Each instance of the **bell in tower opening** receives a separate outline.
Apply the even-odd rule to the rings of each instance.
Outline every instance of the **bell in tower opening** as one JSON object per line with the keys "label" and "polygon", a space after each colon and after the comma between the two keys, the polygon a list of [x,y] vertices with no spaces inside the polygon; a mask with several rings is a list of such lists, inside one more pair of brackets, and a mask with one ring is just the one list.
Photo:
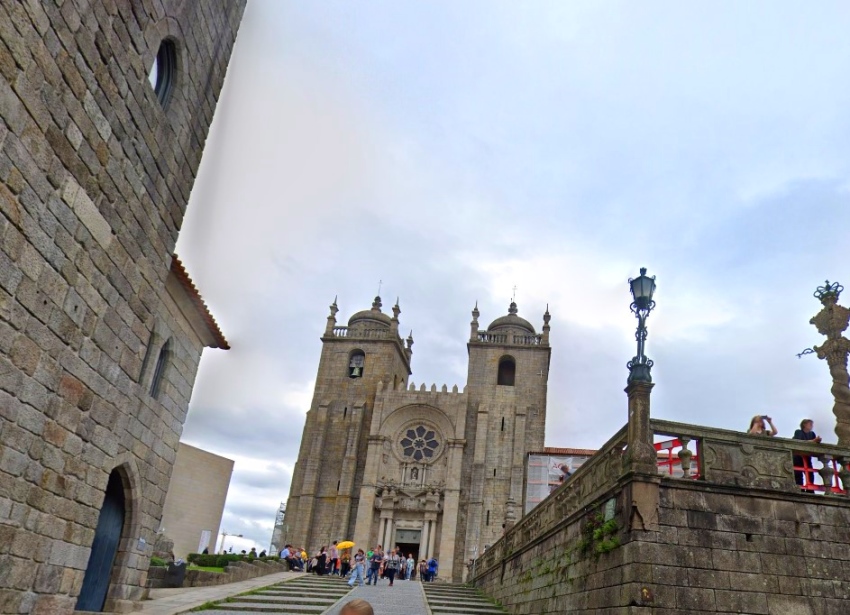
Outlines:
{"label": "bell in tower opening", "polygon": [[356,352],[350,357],[349,370],[349,378],[362,378],[365,360],[365,355],[361,352]]}

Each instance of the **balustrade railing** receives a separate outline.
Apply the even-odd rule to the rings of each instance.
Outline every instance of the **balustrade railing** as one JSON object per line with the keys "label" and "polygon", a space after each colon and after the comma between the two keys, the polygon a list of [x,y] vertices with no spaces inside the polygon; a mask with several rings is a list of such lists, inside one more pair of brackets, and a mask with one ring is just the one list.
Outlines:
{"label": "balustrade railing", "polygon": [[[670,453],[677,449],[678,466],[682,471],[681,477],[696,479],[710,483],[770,489],[791,492],[799,491],[850,496],[850,468],[850,450],[831,445],[783,438],[750,435],[742,432],[651,419],[650,426],[656,436],[672,436]],[[676,462],[670,460],[668,476],[676,477]],[[817,459],[821,467],[815,468],[810,459]]]}
{"label": "balustrade railing", "polygon": [[518,336],[514,335],[513,338],[513,345],[527,345],[536,346],[541,345],[542,341],[542,335],[528,335]]}
{"label": "balustrade railing", "polygon": [[490,333],[486,331],[479,331],[477,335],[477,341],[487,343],[506,344],[534,346],[542,345],[542,335],[512,335],[497,333]]}
{"label": "balustrade railing", "polygon": [[[333,328],[333,335],[336,337],[362,338],[375,339],[393,339],[390,329],[365,328],[355,327],[339,326]],[[396,339],[402,339],[396,335]]]}

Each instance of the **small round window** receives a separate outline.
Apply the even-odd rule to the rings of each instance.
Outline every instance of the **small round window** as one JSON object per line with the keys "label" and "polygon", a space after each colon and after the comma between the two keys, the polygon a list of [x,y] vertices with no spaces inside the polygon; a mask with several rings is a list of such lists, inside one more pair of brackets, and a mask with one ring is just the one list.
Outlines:
{"label": "small round window", "polygon": [[149,81],[161,105],[165,107],[169,101],[176,74],[176,49],[173,41],[167,40],[163,40],[160,46],[156,57],[149,73]]}

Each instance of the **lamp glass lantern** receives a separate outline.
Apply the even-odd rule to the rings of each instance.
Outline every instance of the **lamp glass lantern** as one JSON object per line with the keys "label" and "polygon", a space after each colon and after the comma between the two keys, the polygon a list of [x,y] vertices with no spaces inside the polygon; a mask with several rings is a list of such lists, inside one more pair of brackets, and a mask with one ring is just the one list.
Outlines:
{"label": "lamp glass lantern", "polygon": [[653,296],[656,286],[655,278],[646,276],[646,268],[641,268],[639,277],[630,280],[630,287],[633,300],[636,311],[644,311],[651,310],[653,306]]}

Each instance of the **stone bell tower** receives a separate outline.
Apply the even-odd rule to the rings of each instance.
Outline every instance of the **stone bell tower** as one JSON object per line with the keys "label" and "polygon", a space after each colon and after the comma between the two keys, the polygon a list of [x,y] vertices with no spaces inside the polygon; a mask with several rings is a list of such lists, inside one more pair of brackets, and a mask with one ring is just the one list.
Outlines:
{"label": "stone bell tower", "polygon": [[491,545],[520,517],[524,490],[525,462],[527,452],[544,447],[548,374],[551,352],[549,344],[550,316],[547,305],[542,331],[539,335],[528,321],[519,316],[516,302],[511,302],[507,315],[496,318],[485,331],[479,330],[477,303],[472,313],[471,332],[468,344],[468,391],[467,440],[472,459],[466,463],[470,474],[466,544],[466,557],[471,557],[474,546],[481,555],[485,545]]}
{"label": "stone bell tower", "polygon": [[323,345],[311,407],[308,412],[287,506],[288,530],[282,539],[307,547],[312,553],[319,546],[352,536],[365,462],[370,427],[378,383],[406,384],[409,376],[413,342],[412,333],[404,342],[398,333],[400,308],[397,301],[392,310],[392,317],[382,312],[381,297],[376,297],[370,309],[358,312],[349,319],[348,326],[336,326],[336,315],[339,311],[335,300],[331,306],[324,334],[321,339]]}

